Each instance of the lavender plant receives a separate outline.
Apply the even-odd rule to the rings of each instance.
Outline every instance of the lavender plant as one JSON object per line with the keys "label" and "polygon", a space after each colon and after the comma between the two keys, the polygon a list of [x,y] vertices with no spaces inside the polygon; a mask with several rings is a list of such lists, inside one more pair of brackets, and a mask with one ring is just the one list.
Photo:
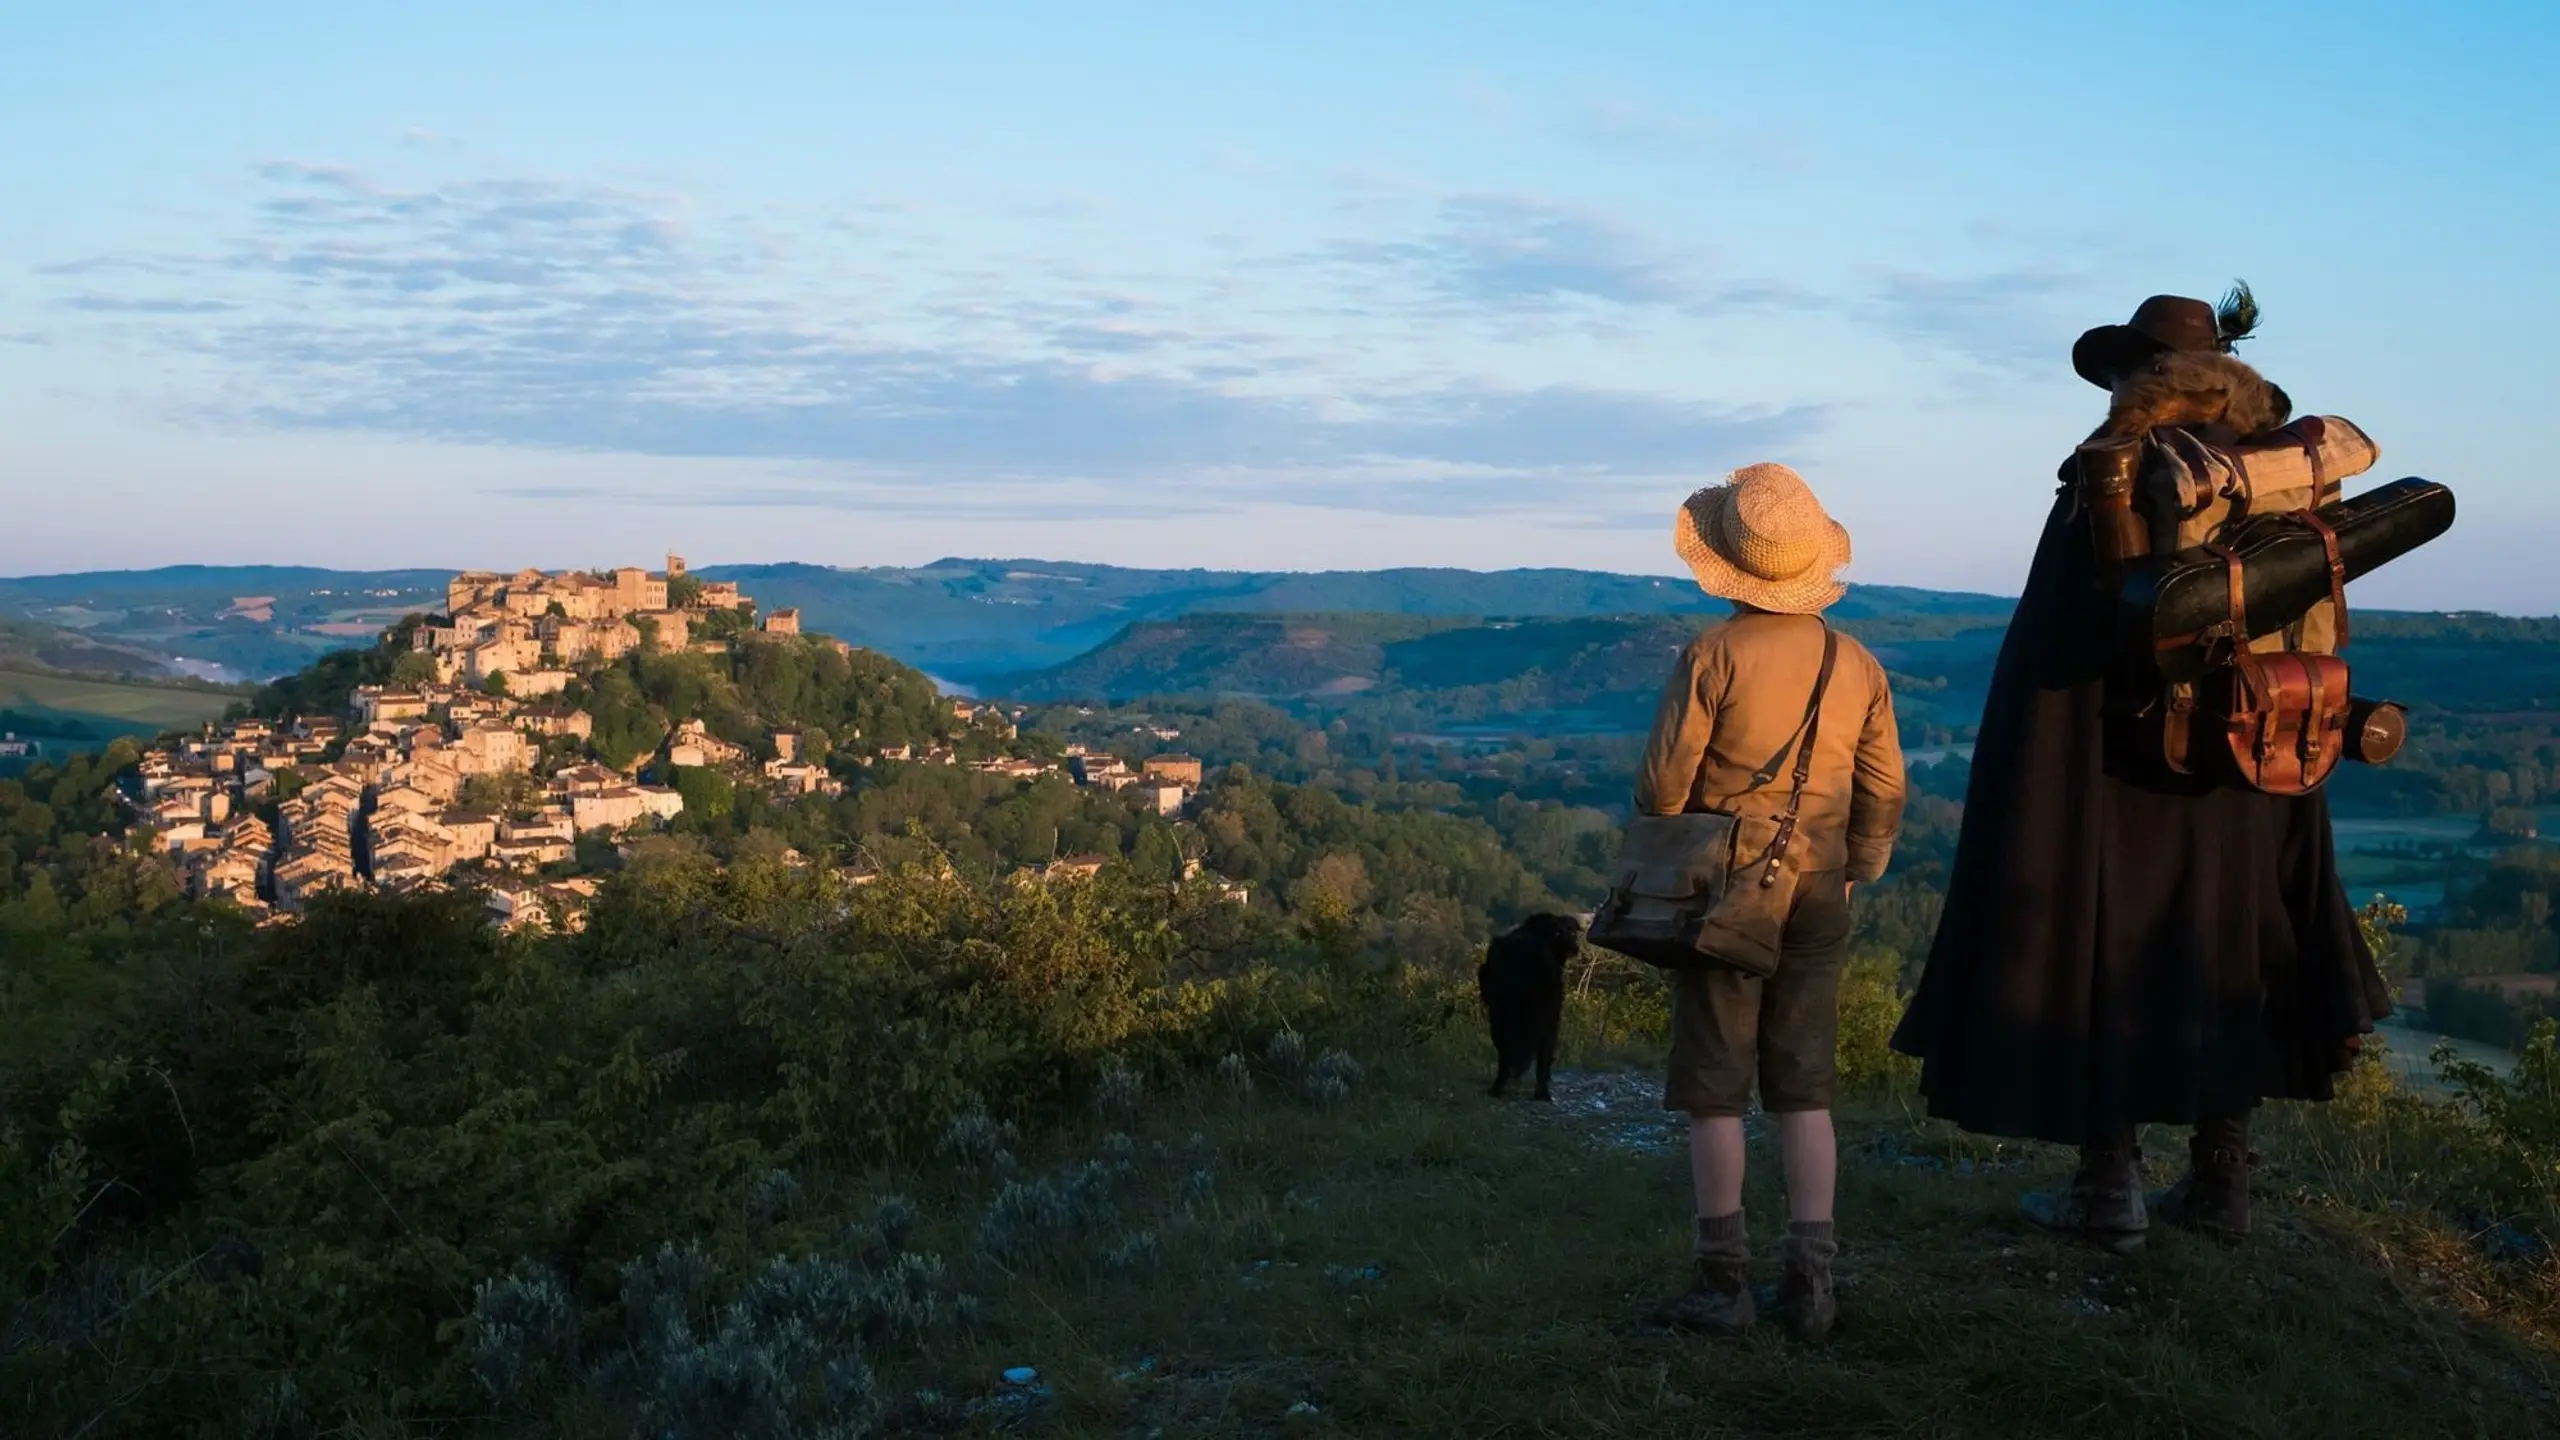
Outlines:
{"label": "lavender plant", "polygon": [[1111,1193],[1113,1172],[1103,1161],[1090,1161],[1028,1182],[1007,1182],[984,1213],[978,1232],[979,1247],[1001,1261],[1016,1262],[1055,1254],[1059,1243],[1106,1229],[1118,1219],[1118,1209]]}
{"label": "lavender plant", "polygon": [[504,1277],[477,1285],[467,1344],[471,1372],[493,1399],[505,1402],[520,1394],[529,1383],[563,1364],[574,1363],[575,1315],[569,1299],[555,1275],[543,1268],[527,1265]]}
{"label": "lavender plant", "polygon": [[1120,1061],[1114,1060],[1102,1073],[1095,1087],[1093,1102],[1096,1110],[1107,1117],[1123,1119],[1135,1116],[1143,1103],[1144,1087],[1142,1077]]}

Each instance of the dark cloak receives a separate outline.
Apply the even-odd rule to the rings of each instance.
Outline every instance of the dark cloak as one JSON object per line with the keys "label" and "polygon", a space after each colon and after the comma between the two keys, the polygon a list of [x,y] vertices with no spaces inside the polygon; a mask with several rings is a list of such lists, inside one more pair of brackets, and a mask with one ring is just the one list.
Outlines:
{"label": "dark cloak", "polygon": [[1921,1085],[1930,1113],[1980,1133],[2075,1144],[2144,1123],[2192,1124],[2201,1117],[2244,1114],[2262,1098],[2327,1100],[2356,1043],[2391,1006],[2337,872],[2326,794],[2289,798],[2186,782],[2138,756],[2122,725],[2104,721],[2109,609],[2097,583],[2088,521],[2066,486],[2047,523],[1989,686],[1945,908],[1920,985],[1891,1044],[1924,1061]]}

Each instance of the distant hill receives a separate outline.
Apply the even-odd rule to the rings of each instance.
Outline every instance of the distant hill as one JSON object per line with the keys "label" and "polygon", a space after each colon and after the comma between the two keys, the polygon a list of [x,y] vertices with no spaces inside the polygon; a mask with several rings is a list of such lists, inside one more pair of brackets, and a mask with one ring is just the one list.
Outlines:
{"label": "distant hill", "polygon": [[[215,717],[241,695],[177,675],[164,657],[64,628],[30,621],[0,619],[0,736],[35,743],[41,752],[91,750],[120,735],[153,735],[167,729],[189,727]],[[0,771],[15,768],[24,758],[12,755],[0,764]]]}
{"label": "distant hill", "polygon": [[441,607],[448,570],[350,571],[291,566],[181,566],[0,579],[0,617],[34,621],[71,631],[97,644],[156,657],[166,671],[227,682],[270,678],[300,669],[328,651],[367,644],[375,633],[404,614]]}
{"label": "distant hill", "polygon": [[138,648],[115,644],[68,628],[31,621],[0,619],[0,669],[53,671],[86,676],[133,677],[158,677],[173,673],[165,657]]}
{"label": "distant hill", "polygon": [[[1103,645],[1062,665],[985,681],[988,692],[1033,701],[1118,701],[1150,696],[1242,696],[1309,709],[1389,704],[1411,712],[1417,723],[1489,724],[1547,733],[1629,731],[1644,725],[1674,657],[1711,617],[1700,615],[1577,616],[1484,620],[1444,617],[1200,613],[1131,625]],[[2006,620],[2005,609],[1843,617],[1842,627],[1868,641],[1893,674],[1907,736],[1957,738],[1974,723]]]}
{"label": "distant hill", "polygon": [[[1686,579],[1558,569],[1491,571],[1422,568],[1328,572],[1156,570],[1028,559],[945,559],[920,567],[847,569],[805,564],[714,566],[697,571],[706,579],[735,581],[765,609],[798,607],[809,627],[885,653],[944,678],[965,683],[1057,665],[1104,643],[1132,623],[1206,612],[1380,614],[1440,617],[1637,615],[1704,611],[1710,604]],[[46,622],[187,663],[192,672],[220,679],[267,679],[297,670],[328,650],[357,644],[404,613],[441,607],[448,569],[350,571],[288,566],[183,566],[0,579],[0,616]],[[1991,597],[1877,586],[1853,588],[1841,615],[1914,615],[2005,610],[2008,602]],[[548,563],[581,563],[593,557],[563,555]]]}
{"label": "distant hill", "polygon": [[[705,578],[734,580],[765,609],[798,607],[808,627],[876,650],[951,682],[1060,698],[1176,692],[1349,699],[1382,694],[1469,695],[1537,674],[1540,694],[1572,701],[1651,693],[1650,657],[1716,610],[1686,579],[1558,569],[1475,571],[1424,568],[1327,572],[1156,570],[1028,559],[948,559],[917,567],[848,569],[802,564],[705,567]],[[0,579],[0,617],[41,621],[81,638],[101,664],[120,652],[164,658],[179,671],[225,679],[290,674],[329,650],[359,645],[400,614],[440,607],[447,569],[354,572],[305,567],[190,567]],[[2485,616],[2359,613],[2353,650],[2360,691],[2469,709],[2532,709],[2560,703],[2560,621]],[[1855,585],[1833,613],[1894,669],[1905,714],[1933,714],[1930,724],[1970,725],[2011,600],[1991,595]],[[1227,616],[1302,617],[1279,627],[1147,626]],[[1659,636],[1635,621],[1667,620]]]}
{"label": "distant hill", "polygon": [[[1056,665],[1107,642],[1134,623],[1210,613],[1394,615],[1437,618],[1601,616],[1702,612],[1712,605],[1685,579],[1557,569],[1478,571],[1424,568],[1307,573],[1137,569],[1034,560],[945,559],[916,568],[843,570],[807,565],[711,567],[703,575],[734,581],[766,606],[797,606],[812,627],[896,655],[933,673],[971,683]],[[1879,586],[1854,587],[1839,611],[1844,617],[2006,612],[2010,602],[1996,597]]]}

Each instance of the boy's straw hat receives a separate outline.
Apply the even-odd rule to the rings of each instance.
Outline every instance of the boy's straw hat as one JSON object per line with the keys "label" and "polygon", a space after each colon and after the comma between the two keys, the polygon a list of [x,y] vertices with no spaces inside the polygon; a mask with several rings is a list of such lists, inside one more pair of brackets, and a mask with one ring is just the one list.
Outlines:
{"label": "boy's straw hat", "polygon": [[1829,517],[1802,478],[1787,466],[1762,462],[1734,471],[1725,482],[1698,490],[1682,506],[1675,522],[1675,547],[1705,593],[1776,613],[1813,614],[1835,603],[1847,589],[1833,574],[1852,559],[1849,532]]}

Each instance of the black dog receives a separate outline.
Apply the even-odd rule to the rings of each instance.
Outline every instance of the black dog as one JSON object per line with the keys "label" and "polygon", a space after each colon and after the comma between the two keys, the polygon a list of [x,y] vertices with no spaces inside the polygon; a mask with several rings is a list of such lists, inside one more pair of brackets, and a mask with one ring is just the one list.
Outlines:
{"label": "black dog", "polygon": [[1517,928],[1492,940],[1476,977],[1497,1055],[1497,1073],[1489,1093],[1499,1098],[1510,1080],[1528,1071],[1534,1059],[1536,1074],[1535,1099],[1551,1100],[1550,1081],[1562,1018],[1565,964],[1579,953],[1583,937],[1581,924],[1567,915],[1539,914],[1530,916]]}

